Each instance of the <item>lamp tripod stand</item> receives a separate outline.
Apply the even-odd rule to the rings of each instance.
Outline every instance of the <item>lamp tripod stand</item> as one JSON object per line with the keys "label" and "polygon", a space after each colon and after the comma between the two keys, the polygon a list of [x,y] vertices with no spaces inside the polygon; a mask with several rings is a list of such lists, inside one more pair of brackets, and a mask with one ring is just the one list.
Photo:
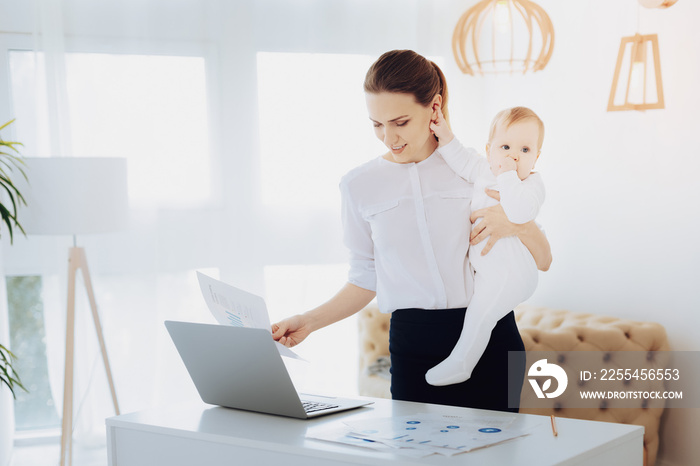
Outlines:
{"label": "lamp tripod stand", "polygon": [[66,326],[66,345],[63,408],[61,443],[61,466],[66,465],[66,454],[68,458],[68,465],[72,465],[73,403],[74,359],[75,313],[75,286],[77,271],[81,270],[92,314],[106,372],[116,415],[120,414],[113,380],[100,321],[84,248],[75,246],[75,235],[74,238],[74,246],[69,249],[67,309]]}

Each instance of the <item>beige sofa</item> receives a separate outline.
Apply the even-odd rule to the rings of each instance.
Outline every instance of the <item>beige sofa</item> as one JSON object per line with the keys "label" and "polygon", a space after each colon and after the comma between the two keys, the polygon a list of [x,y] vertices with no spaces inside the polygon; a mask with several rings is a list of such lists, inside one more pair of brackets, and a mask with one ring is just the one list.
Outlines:
{"label": "beige sofa", "polygon": [[[668,351],[669,347],[665,330],[660,324],[628,320],[520,304],[515,310],[517,323],[523,339],[526,351]],[[379,312],[375,305],[371,304],[359,314],[360,374],[358,383],[360,395],[390,398],[390,382],[387,375],[389,348],[388,340],[390,316]],[[655,464],[659,443],[659,425],[664,406],[650,405],[640,399],[637,407],[612,409],[614,405],[602,400],[597,408],[561,408],[556,400],[552,399],[548,408],[532,409],[522,408],[520,412],[573,418],[640,425],[645,427],[644,442],[645,465],[651,466]],[[532,390],[522,390],[521,405],[528,406],[527,397],[534,397]],[[628,390],[634,390],[635,380],[620,382]],[[557,361],[563,368],[567,363],[563,356]],[[656,368],[663,361],[650,361]],[[645,389],[651,388],[646,381]]]}

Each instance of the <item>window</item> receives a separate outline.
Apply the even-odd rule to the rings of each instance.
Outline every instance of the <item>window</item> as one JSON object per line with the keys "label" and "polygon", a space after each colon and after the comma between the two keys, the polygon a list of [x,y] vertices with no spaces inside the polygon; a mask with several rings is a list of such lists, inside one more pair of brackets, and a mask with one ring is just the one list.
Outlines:
{"label": "window", "polygon": [[[169,208],[169,219],[181,226],[193,208],[207,206],[214,200],[213,166],[210,144],[206,66],[204,56],[66,52],[66,94],[68,114],[61,122],[69,126],[71,151],[66,155],[100,157],[127,157],[129,194],[132,207]],[[130,341],[130,335],[119,334],[119,326],[110,325],[110,316],[129,317],[143,309],[130,303],[147,303],[152,316],[161,311],[157,304],[174,294],[171,290],[163,291],[156,285],[151,289],[141,283],[156,284],[175,276],[197,288],[188,258],[170,261],[171,274],[161,273],[156,253],[164,238],[149,219],[132,221],[129,232],[137,239],[139,254],[130,255],[120,238],[99,237],[99,248],[91,248],[89,259],[108,347],[119,348],[110,357],[115,383],[123,385],[120,396],[127,407],[133,392],[120,374],[133,372],[157,382],[162,375],[153,361],[159,355],[153,348],[158,342],[151,337],[155,321],[142,329],[145,335]],[[63,374],[47,373],[47,347],[44,328],[48,329],[49,369],[55,369],[52,359],[63,360],[63,354],[56,356],[52,343],[61,332],[49,322],[65,312],[64,285],[58,286],[65,272],[60,238],[43,249],[43,238],[30,237],[26,245],[21,240],[15,250],[24,248],[20,261],[10,273],[35,276],[12,277],[8,282],[8,293],[17,293],[10,323],[13,348],[21,359],[18,371],[30,393],[18,392],[17,430],[27,430],[60,427],[60,414],[53,405],[49,381],[63,380]],[[49,118],[49,97],[46,91],[43,54],[16,50],[8,52],[15,138],[24,143],[23,155],[52,157]],[[109,393],[100,360],[95,352],[76,352],[86,370],[84,385],[93,383],[91,390],[73,394],[77,418],[82,415],[90,422],[97,416],[87,406],[106,406],[105,416],[112,415],[110,401],[93,403],[92,399]],[[152,393],[138,392],[146,403],[159,396],[158,386],[154,381]],[[88,326],[83,343],[92,350],[96,332]],[[124,357],[136,358],[138,354],[156,355],[138,364],[130,364]],[[93,325],[90,314],[76,319],[76,325]],[[77,300],[84,299],[83,283],[77,282]],[[167,236],[174,242],[183,242],[184,232]],[[77,301],[76,312],[89,309],[86,302]],[[177,297],[182,298],[189,290],[179,285]],[[119,312],[109,310],[119,300]],[[121,291],[116,298],[108,293],[116,289]],[[52,391],[62,393],[61,386],[55,385]],[[31,305],[26,302],[33,297],[38,301]],[[103,422],[92,423],[103,429]],[[65,316],[58,322],[64,326]],[[60,265],[51,261],[57,257]]]}
{"label": "window", "polygon": [[375,138],[367,113],[362,85],[367,69],[377,57],[360,55],[333,54],[273,53],[257,53],[261,157],[261,183],[263,204],[270,206],[285,206],[340,209],[338,184],[341,176],[354,167],[382,153],[382,144]]}
{"label": "window", "polygon": [[[347,264],[339,263],[346,258],[339,229],[340,205],[339,181],[347,171],[385,152],[382,143],[376,139],[366,108],[363,86],[365,73],[376,57],[362,55],[259,52],[257,56],[260,146],[260,185],[263,210],[269,213],[276,230],[285,232],[284,238],[295,252],[281,250],[278,255],[279,263],[264,264],[266,296],[272,322],[313,308],[333,296],[347,280]],[[356,319],[352,317],[315,333],[294,350],[312,364],[291,360],[285,361],[297,386],[303,390],[351,396],[357,394],[358,340]],[[287,209],[295,212],[290,220],[284,213]],[[305,226],[295,230],[287,221]]]}
{"label": "window", "polygon": [[16,369],[27,391],[16,389],[15,414],[16,430],[55,428],[60,426],[60,419],[56,410],[48,381],[48,376],[42,296],[42,281],[40,276],[13,276],[6,279],[11,333],[11,346],[17,358]]}
{"label": "window", "polygon": [[[72,156],[127,157],[128,166],[129,197],[139,205],[176,206],[199,205],[210,200],[212,193],[205,64],[204,57],[92,53],[66,53],[66,77],[68,117],[61,120],[68,121]],[[36,156],[52,156],[49,140],[48,99],[44,79],[44,54],[25,51],[10,51],[11,84],[18,141],[26,141],[24,153]]]}

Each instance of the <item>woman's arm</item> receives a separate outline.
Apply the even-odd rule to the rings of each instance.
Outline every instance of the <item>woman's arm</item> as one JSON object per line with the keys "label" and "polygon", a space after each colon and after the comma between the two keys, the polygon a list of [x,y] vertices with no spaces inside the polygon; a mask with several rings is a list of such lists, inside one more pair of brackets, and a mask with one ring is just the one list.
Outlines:
{"label": "woman's arm", "polygon": [[[522,224],[515,224],[509,221],[501,205],[499,204],[494,206],[474,211],[469,218],[473,224],[478,218],[482,218],[481,222],[473,227],[470,238],[471,244],[476,244],[488,238],[487,243],[482,251],[482,255],[488,253],[498,239],[509,236],[517,236],[530,252],[535,260],[539,270],[548,271],[552,261],[551,248],[546,237],[533,221]],[[495,199],[500,200],[500,196],[497,191],[487,190],[487,194]]]}
{"label": "woman's arm", "polygon": [[288,347],[292,347],[302,342],[310,333],[355,314],[363,308],[376,296],[375,292],[357,286],[347,282],[335,296],[323,304],[305,313],[290,317],[272,325],[273,339]]}
{"label": "woman's arm", "polygon": [[552,257],[550,245],[545,235],[535,223],[533,220],[524,224],[515,225],[518,230],[516,234],[520,240],[527,248],[530,252],[535,260],[538,269],[542,271],[547,271],[550,267],[552,261]]}

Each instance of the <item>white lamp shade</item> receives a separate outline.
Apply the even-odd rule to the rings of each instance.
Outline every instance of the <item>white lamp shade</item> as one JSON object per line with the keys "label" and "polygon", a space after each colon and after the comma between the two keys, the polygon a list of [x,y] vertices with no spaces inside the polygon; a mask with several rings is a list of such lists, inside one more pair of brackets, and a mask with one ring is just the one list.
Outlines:
{"label": "white lamp shade", "polygon": [[20,223],[28,234],[45,235],[70,235],[114,232],[125,227],[127,220],[128,200],[127,189],[126,158],[101,158],[51,157],[49,158],[24,158],[28,183],[23,179],[17,185],[28,205],[21,209],[18,216]]}

